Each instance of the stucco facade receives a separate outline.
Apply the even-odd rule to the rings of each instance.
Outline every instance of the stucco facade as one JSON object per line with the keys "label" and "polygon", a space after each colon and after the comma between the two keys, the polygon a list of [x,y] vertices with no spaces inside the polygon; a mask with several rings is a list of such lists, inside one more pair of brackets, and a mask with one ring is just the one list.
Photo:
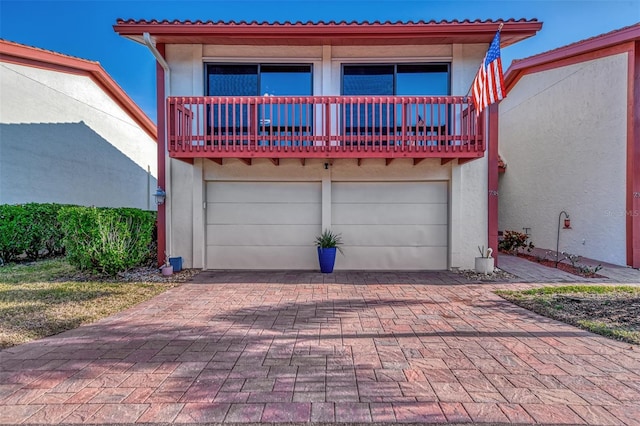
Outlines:
{"label": "stucco facade", "polygon": [[9,42],[0,44],[0,173],[0,203],[13,204],[33,202],[122,207],[134,207],[151,210],[156,208],[152,195],[156,187],[157,171],[157,152],[155,126],[102,69],[99,64]]}
{"label": "stucco facade", "polygon": [[[582,45],[572,46],[549,53],[555,55],[554,61],[545,61],[544,56],[528,58],[513,71],[508,70],[507,79],[512,78],[507,97],[500,103],[500,153],[507,165],[506,171],[499,179],[499,229],[504,230],[528,231],[532,242],[539,248],[555,251],[557,243],[560,251],[619,265],[633,265],[633,237],[631,233],[640,211],[633,204],[634,184],[638,171],[632,160],[638,142],[634,132],[634,102],[633,75],[637,52],[626,47],[611,48],[611,43],[595,48],[589,44],[599,42],[597,37]],[[561,229],[558,242],[558,220],[562,210],[571,216],[571,229]]]}
{"label": "stucco facade", "polygon": [[[446,99],[463,102],[489,44],[499,24],[494,22],[386,23],[273,23],[164,21],[158,22],[119,20],[114,29],[122,35],[147,45],[158,61],[157,77],[159,117],[166,117],[168,124],[159,172],[168,194],[158,216],[166,225],[166,255],[181,256],[186,267],[209,269],[286,269],[313,270],[319,268],[314,240],[326,228],[342,234],[344,256],[338,255],[335,270],[412,270],[473,269],[478,246],[490,245],[492,230],[497,243],[497,218],[491,227],[489,165],[492,159],[483,151],[490,142],[488,132],[476,131],[483,150],[468,158],[457,157],[450,151],[470,142],[442,141],[432,154],[417,159],[404,142],[389,142],[384,149],[367,148],[366,143],[347,151],[343,117],[331,99],[348,98],[344,90],[344,71],[347,66],[444,64],[446,71]],[[221,120],[219,113],[204,117],[211,99],[208,69],[214,64],[303,65],[312,71],[309,98],[321,99],[313,113],[315,137],[310,149],[287,148],[271,144],[273,156],[253,141],[232,146],[210,140],[211,135],[228,131],[223,125],[204,132],[201,122]],[[511,21],[504,31],[505,46],[531,36],[542,26],[534,21]],[[484,126],[470,108],[456,112],[444,106],[447,125],[462,127],[464,122],[489,130],[490,113]],[[256,100],[245,94],[238,102],[263,102],[262,91]],[[439,135],[451,135],[453,130],[444,128]],[[175,142],[178,131],[188,138]],[[436,96],[425,88],[421,95]],[[403,111],[401,129],[407,128]],[[195,103],[185,108],[180,102]],[[236,91],[222,96],[238,96]],[[423,121],[416,113],[415,123]],[[425,102],[440,102],[435,97]]]}
{"label": "stucco facade", "polygon": [[[231,182],[284,182],[317,183],[319,188],[318,223],[300,237],[290,236],[291,245],[274,250],[279,254],[289,253],[286,264],[265,260],[259,268],[271,267],[275,269],[313,269],[318,266],[313,244],[314,238],[323,229],[331,228],[342,233],[345,240],[344,255],[338,257],[335,269],[420,269],[417,265],[423,264],[425,269],[472,268],[478,245],[487,245],[487,157],[461,165],[454,162],[442,165],[439,160],[425,161],[415,166],[408,160],[397,160],[386,166],[384,160],[366,159],[359,165],[351,159],[335,159],[326,170],[322,160],[307,161],[304,166],[294,160],[283,161],[277,166],[266,160],[255,160],[251,167],[239,161],[230,161],[220,165],[204,160],[195,160],[193,165],[174,159],[168,160],[167,175],[171,182],[167,190],[167,204],[170,231],[167,240],[170,254],[182,257],[188,267],[209,268],[213,255],[209,253],[214,247],[206,242],[213,240],[213,226],[206,226],[207,183],[216,181]],[[219,62],[303,62],[313,64],[313,81],[314,95],[339,95],[341,63],[412,62],[421,60],[452,62],[452,94],[458,94],[466,92],[487,45],[478,45],[377,47],[349,46],[334,47],[330,46],[301,47],[281,46],[258,47],[249,46],[169,45],[166,50],[166,58],[170,68],[170,96],[201,96],[204,92],[204,64]],[[418,182],[424,185],[441,181],[446,189],[446,202],[442,211],[446,232],[437,244],[444,246],[444,254],[438,254],[440,261],[431,262],[428,252],[419,253],[407,247],[407,254],[416,257],[414,262],[405,263],[397,245],[388,240],[384,243],[373,243],[379,251],[388,251],[379,257],[387,261],[375,265],[367,264],[357,247],[350,247],[348,226],[334,226],[336,203],[332,196],[337,183],[344,182]],[[233,269],[255,269],[255,256],[229,256],[224,264]],[[254,229],[242,225],[234,235],[236,243],[255,241]],[[390,226],[399,225],[390,211],[389,216],[376,219]],[[283,232],[296,233],[296,227],[287,227]],[[416,258],[424,255],[424,262]],[[301,212],[292,212],[294,218]]]}

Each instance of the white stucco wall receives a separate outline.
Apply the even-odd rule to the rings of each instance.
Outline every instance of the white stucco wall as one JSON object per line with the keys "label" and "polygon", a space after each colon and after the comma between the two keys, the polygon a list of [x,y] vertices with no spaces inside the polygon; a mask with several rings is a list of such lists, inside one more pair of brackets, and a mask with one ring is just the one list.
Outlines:
{"label": "white stucco wall", "polygon": [[625,207],[626,153],[627,54],[619,54],[524,76],[500,104],[500,152],[507,165],[506,173],[500,177],[499,200],[499,229],[523,231],[524,227],[531,228],[531,240],[538,247],[555,251],[559,213],[564,210],[570,215],[572,230],[560,230],[560,250],[586,257],[617,264],[626,264]]}
{"label": "white stucco wall", "polygon": [[[169,220],[168,245],[171,256],[182,256],[185,267],[203,268],[205,256],[204,193],[205,181],[224,180],[321,181],[324,189],[334,181],[447,181],[449,189],[449,268],[473,269],[478,244],[487,246],[487,156],[462,165],[452,162],[442,166],[439,159],[427,160],[415,165],[410,160],[395,160],[387,166],[383,160],[364,160],[360,167],[355,160],[335,159],[328,173],[323,171],[324,160],[308,160],[304,166],[297,160],[281,160],[277,167],[267,159],[254,159],[251,167],[237,160],[225,160],[223,167],[209,161],[195,159],[194,166],[178,160],[168,160],[168,179],[171,183],[168,189],[167,207]],[[341,63],[386,62],[390,63],[428,61],[452,62],[452,93],[457,96],[466,94],[486,49],[485,45],[363,47],[365,46],[323,47],[278,46],[274,47],[235,46],[168,45],[165,53],[171,69],[169,96],[202,96],[204,92],[204,64],[208,62],[305,62],[313,64],[314,91],[316,95],[339,95]],[[323,227],[331,223],[326,221],[331,212],[330,198],[323,193]]]}
{"label": "white stucco wall", "polygon": [[157,146],[154,140],[99,86],[88,77],[13,64],[0,61],[0,203],[53,202],[86,205],[135,207],[145,209],[156,209],[151,193],[155,191],[157,171]]}

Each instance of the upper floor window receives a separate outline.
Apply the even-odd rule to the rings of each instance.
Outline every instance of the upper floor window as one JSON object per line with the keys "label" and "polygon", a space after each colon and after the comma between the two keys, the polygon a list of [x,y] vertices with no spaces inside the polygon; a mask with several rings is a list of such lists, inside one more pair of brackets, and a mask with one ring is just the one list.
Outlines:
{"label": "upper floor window", "polygon": [[209,64],[206,69],[207,81],[207,96],[260,96],[264,95],[279,96],[293,96],[298,95],[307,96],[312,94],[312,65],[264,64]]}
{"label": "upper floor window", "polygon": [[406,64],[368,65],[343,65],[342,90],[342,95],[380,95],[401,96],[406,95],[445,96],[450,94],[449,64]]}
{"label": "upper floor window", "polygon": [[[344,64],[342,70],[342,94],[346,96],[366,95],[371,96],[448,96],[450,92],[450,65],[445,63],[437,64],[364,64],[358,65]],[[427,125],[430,129],[441,128],[449,117],[445,105],[434,106],[428,103],[420,102],[415,103],[379,101],[379,104],[351,105],[343,108],[344,133],[377,135],[382,133],[389,134],[405,131],[401,127],[403,123],[415,132]]]}
{"label": "upper floor window", "polygon": [[[307,136],[313,134],[313,120],[312,104],[304,102],[290,103],[273,103],[266,99],[260,99],[255,104],[246,100],[228,103],[217,101],[207,106],[207,128],[210,133],[227,137],[240,138],[245,145],[249,141],[243,137],[251,134],[268,137],[268,143],[272,145],[281,144],[277,137],[294,135]],[[206,69],[206,96],[310,96],[312,92],[312,65],[270,64],[207,64]],[[258,144],[267,143],[259,139]]]}

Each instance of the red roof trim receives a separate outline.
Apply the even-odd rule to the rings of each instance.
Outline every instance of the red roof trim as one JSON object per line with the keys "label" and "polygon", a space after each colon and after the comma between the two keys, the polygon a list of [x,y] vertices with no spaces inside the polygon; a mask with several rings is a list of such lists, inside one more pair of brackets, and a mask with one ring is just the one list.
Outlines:
{"label": "red roof trim", "polygon": [[353,44],[361,42],[371,42],[383,44],[398,44],[410,42],[429,43],[490,43],[500,23],[504,24],[502,31],[502,47],[507,46],[532,36],[543,26],[536,19],[530,20],[522,19],[496,20],[410,21],[382,22],[378,21],[302,22],[212,21],[148,20],[118,19],[113,29],[122,36],[136,38],[147,32],[160,43],[213,43],[236,44],[243,42],[251,44],[283,43],[288,44]]}
{"label": "red roof trim", "polygon": [[233,20],[227,21],[220,20],[216,21],[209,20],[205,21],[199,20],[163,20],[127,19],[117,18],[117,25],[125,24],[146,25],[165,25],[169,24],[188,25],[231,26],[264,26],[268,27],[289,26],[319,27],[328,26],[355,26],[359,27],[368,26],[403,26],[433,24],[439,25],[456,24],[468,24],[472,23],[493,24],[519,22],[528,22],[526,23],[538,22],[536,18],[529,20],[522,18],[517,20],[512,18],[507,20],[482,20],[478,19],[474,20],[465,19],[461,21],[456,19],[452,20],[429,21],[421,20],[415,21],[411,20],[407,21],[364,21],[322,21],[298,21],[294,22],[288,21],[247,21],[243,20],[237,22]]}
{"label": "red roof trim", "polygon": [[106,72],[99,62],[91,61],[47,50],[0,39],[0,61],[41,68],[50,70],[89,76],[97,84],[141,126],[144,131],[156,142],[157,136],[156,126],[153,122],[143,111]]}
{"label": "red roof trim", "polygon": [[[561,47],[526,58],[518,60],[514,60],[506,72],[504,77],[507,94],[512,89],[521,77],[544,65],[545,70],[566,65],[561,61],[596,51],[601,51],[614,46],[623,44],[632,41],[640,40],[640,23],[639,23],[580,41]],[[585,56],[585,60],[594,59],[589,56]]]}

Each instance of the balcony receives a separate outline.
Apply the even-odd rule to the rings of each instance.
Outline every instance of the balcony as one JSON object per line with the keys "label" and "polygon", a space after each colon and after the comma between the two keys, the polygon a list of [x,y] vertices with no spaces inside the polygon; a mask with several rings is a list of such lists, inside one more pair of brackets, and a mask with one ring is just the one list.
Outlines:
{"label": "balcony", "polygon": [[221,164],[224,158],[238,158],[250,165],[253,158],[270,158],[276,165],[281,158],[307,159],[312,158],[334,159],[341,158],[354,158],[360,160],[370,158],[384,158],[388,162],[397,158],[410,158],[416,163],[427,158],[440,158],[443,163],[457,159],[460,163],[484,156],[485,145],[481,123],[483,116],[477,116],[472,101],[466,97],[366,96],[336,96],[286,97],[264,96],[260,97],[170,97],[167,101],[168,150],[170,157],[190,161],[194,158],[208,158]]}

